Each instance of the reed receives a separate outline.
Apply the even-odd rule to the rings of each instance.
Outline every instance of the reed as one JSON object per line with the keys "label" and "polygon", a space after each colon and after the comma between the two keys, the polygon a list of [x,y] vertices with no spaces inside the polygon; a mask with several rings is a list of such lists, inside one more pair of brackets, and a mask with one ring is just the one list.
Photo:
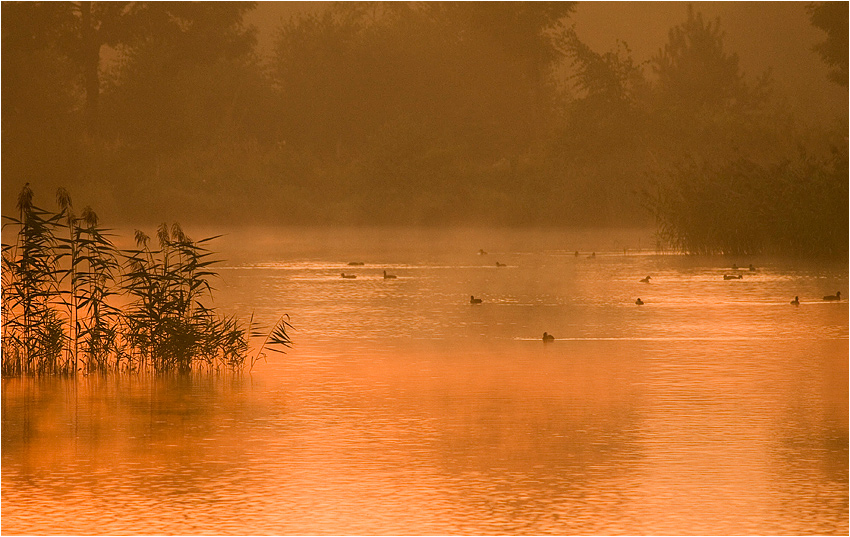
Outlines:
{"label": "reed", "polygon": [[647,194],[648,206],[656,216],[660,236],[677,250],[688,253],[737,255],[772,254],[812,257],[847,257],[848,209],[847,152],[836,151],[830,158],[816,158],[802,153],[795,158],[771,164],[759,164],[746,159],[732,161],[692,162],[679,165],[660,182],[652,195]]}
{"label": "reed", "polygon": [[17,200],[18,218],[4,217],[4,226],[13,225],[18,227],[16,244],[2,246],[3,281],[3,374],[44,373],[59,373],[68,366],[61,358],[66,336],[61,319],[56,310],[58,300],[59,272],[57,265],[56,241],[53,232],[60,217],[32,205],[33,194],[28,182],[23,188]]}
{"label": "reed", "polygon": [[208,268],[215,262],[209,259],[211,253],[201,245],[217,237],[212,237],[195,242],[185,235],[178,224],[173,224],[170,229],[164,224],[156,231],[160,249],[154,251],[149,248],[149,238],[142,232],[136,231],[137,249],[126,252],[126,268],[123,287],[132,299],[125,316],[128,337],[139,361],[150,365],[156,371],[174,370],[185,371],[198,364],[213,369],[242,367],[248,348],[245,330],[236,319],[219,315],[203,302],[213,294],[209,279],[217,274]]}
{"label": "reed", "polygon": [[292,345],[286,329],[292,329],[288,316],[283,317],[264,338],[256,354],[251,355],[249,340],[263,336],[251,319],[247,326],[235,317],[223,315],[208,305],[214,290],[209,280],[217,276],[206,244],[218,237],[192,241],[178,224],[160,225],[156,233],[158,248],[152,250],[149,237],[142,231],[135,232],[135,248],[120,250],[113,245],[111,231],[100,226],[96,213],[88,206],[76,217],[68,192],[61,188],[57,193],[58,213],[52,213],[32,205],[33,192],[27,183],[18,198],[18,218],[4,217],[4,225],[18,226],[15,244],[3,244],[2,312],[3,316],[2,373],[8,375],[74,374],[116,370],[137,371],[244,370],[247,360],[252,368],[267,348],[281,352]]}
{"label": "reed", "polygon": [[85,207],[75,229],[75,241],[78,252],[71,265],[75,281],[72,287],[72,298],[75,304],[76,330],[75,345],[81,345],[84,368],[88,371],[108,370],[112,359],[120,366],[120,354],[119,322],[122,312],[110,303],[110,297],[121,293],[116,287],[116,273],[119,269],[118,252],[108,235],[108,230],[99,227],[97,215],[90,207]]}
{"label": "reed", "polygon": [[254,365],[261,359],[266,359],[265,350],[267,346],[272,352],[284,352],[283,348],[291,348],[292,341],[287,331],[295,328],[289,323],[290,319],[288,314],[283,314],[278,320],[266,337],[256,353],[251,360],[250,369],[253,369]]}

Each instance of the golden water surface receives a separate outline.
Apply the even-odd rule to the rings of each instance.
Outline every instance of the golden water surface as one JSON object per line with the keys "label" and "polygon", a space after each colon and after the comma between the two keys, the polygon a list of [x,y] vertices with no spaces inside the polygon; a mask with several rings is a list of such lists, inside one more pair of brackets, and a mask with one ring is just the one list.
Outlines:
{"label": "golden water surface", "polygon": [[[531,231],[290,230],[239,232],[221,239],[217,307],[270,325],[281,312],[291,314],[295,347],[285,355],[271,354],[248,374],[170,376],[120,375],[66,379],[2,379],[2,533],[13,534],[848,534],[848,303],[822,302],[821,297],[839,290],[849,295],[847,265],[780,260],[656,255],[650,234]],[[732,263],[757,266],[741,280],[723,281]],[[544,330],[557,338],[552,344],[541,341]],[[470,294],[484,301],[471,306]],[[383,269],[398,277],[384,280]],[[798,294],[801,306],[788,304]]]}

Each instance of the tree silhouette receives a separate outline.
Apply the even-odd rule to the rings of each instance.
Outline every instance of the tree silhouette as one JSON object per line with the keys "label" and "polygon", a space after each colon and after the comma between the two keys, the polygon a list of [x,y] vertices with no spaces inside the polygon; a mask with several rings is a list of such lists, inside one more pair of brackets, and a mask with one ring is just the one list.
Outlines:
{"label": "tree silhouette", "polygon": [[101,91],[101,64],[103,48],[107,46],[130,58],[140,47],[148,45],[153,41],[161,42],[170,40],[192,52],[191,45],[209,52],[222,54],[225,48],[239,42],[248,50],[252,42],[239,27],[242,15],[256,5],[251,2],[81,2],[43,2],[21,3],[5,7],[11,16],[7,19],[4,12],[3,30],[20,35],[21,31],[42,49],[52,49],[55,53],[68,59],[75,67],[82,91],[84,113],[87,130],[92,135],[96,130]]}
{"label": "tree silhouette", "polygon": [[716,109],[733,107],[748,100],[747,88],[740,70],[738,54],[725,52],[723,44],[724,33],[720,30],[719,18],[710,23],[705,21],[701,13],[695,12],[689,4],[687,20],[669,31],[668,41],[652,59],[651,63],[658,78],[658,86],[661,97],[677,108],[696,109],[706,107]]}
{"label": "tree silhouette", "polygon": [[848,2],[821,2],[813,4],[808,7],[810,20],[814,26],[826,32],[827,36],[826,40],[814,46],[814,50],[819,53],[824,62],[832,68],[829,74],[829,78],[836,83],[848,87]]}

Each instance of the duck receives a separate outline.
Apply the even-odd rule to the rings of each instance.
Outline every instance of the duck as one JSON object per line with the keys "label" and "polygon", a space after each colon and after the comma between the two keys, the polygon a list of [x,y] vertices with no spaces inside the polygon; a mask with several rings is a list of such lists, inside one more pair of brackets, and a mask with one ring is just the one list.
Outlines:
{"label": "duck", "polygon": [[589,256],[588,255],[588,259],[595,258],[596,256],[595,252],[591,252],[593,253]]}
{"label": "duck", "polygon": [[650,283],[651,276],[648,275],[643,279],[640,280],[640,282],[645,283]]}
{"label": "duck", "polygon": [[751,271],[755,271],[756,269],[753,264],[750,264],[748,268],[750,272]]}
{"label": "duck", "polygon": [[544,333],[542,339],[545,342],[550,342],[555,340],[554,336],[545,332]]}
{"label": "duck", "polygon": [[470,304],[479,304],[483,302],[482,299],[478,299],[471,295],[470,298]]}
{"label": "duck", "polygon": [[354,261],[347,264],[350,266],[362,266],[366,264],[363,262],[358,262]]}
{"label": "duck", "polygon": [[799,306],[800,303],[799,298],[798,296],[795,296],[794,300],[791,301],[790,304],[795,306]]}
{"label": "duck", "polygon": [[839,290],[835,295],[831,295],[825,296],[824,295],[823,300],[828,301],[840,301],[841,299],[841,294]]}
{"label": "duck", "polygon": [[488,253],[484,250],[479,248],[478,255],[485,255]]}
{"label": "duck", "polygon": [[496,262],[496,267],[506,267],[506,264],[500,263],[501,262]]}
{"label": "duck", "polygon": [[579,257],[579,251],[575,251],[574,255],[575,257]]}
{"label": "duck", "polygon": [[641,306],[639,305],[644,305],[644,303],[639,297],[634,304]]}
{"label": "duck", "polygon": [[388,274],[385,269],[383,272],[383,278],[386,279],[394,279],[398,277],[396,275]]}
{"label": "duck", "polygon": [[342,278],[349,279],[356,279],[356,275],[350,274],[348,275],[344,273],[342,273],[341,276]]}
{"label": "duck", "polygon": [[743,279],[743,275],[724,275],[723,278],[724,280]]}
{"label": "duck", "polygon": [[737,264],[733,263],[732,268],[731,266],[732,270],[738,270],[738,268]]}

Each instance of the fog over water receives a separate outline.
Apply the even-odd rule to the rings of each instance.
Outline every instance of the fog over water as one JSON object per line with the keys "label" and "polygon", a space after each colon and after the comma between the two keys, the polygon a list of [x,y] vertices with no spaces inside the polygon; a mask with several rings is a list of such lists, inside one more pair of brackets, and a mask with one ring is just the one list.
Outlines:
{"label": "fog over water", "polygon": [[[847,416],[848,312],[846,303],[822,302],[821,295],[847,286],[847,266],[758,258],[736,260],[758,265],[741,280],[723,281],[732,270],[724,260],[621,250],[647,236],[636,230],[613,233],[522,232],[292,229],[277,233],[275,242],[256,234],[255,251],[243,240],[220,244],[229,260],[215,282],[218,306],[269,324],[284,310],[293,317],[295,345],[286,355],[271,354],[246,374],[128,375],[3,380],[3,530],[10,533],[345,534],[847,534]],[[544,330],[557,336],[550,344],[540,340]],[[484,301],[470,305],[470,293]],[[788,302],[799,294],[800,307]]]}
{"label": "fog over water", "polygon": [[846,535],[848,531],[848,30],[848,2],[3,2],[2,7],[2,445],[2,530],[8,534],[541,535]]}

